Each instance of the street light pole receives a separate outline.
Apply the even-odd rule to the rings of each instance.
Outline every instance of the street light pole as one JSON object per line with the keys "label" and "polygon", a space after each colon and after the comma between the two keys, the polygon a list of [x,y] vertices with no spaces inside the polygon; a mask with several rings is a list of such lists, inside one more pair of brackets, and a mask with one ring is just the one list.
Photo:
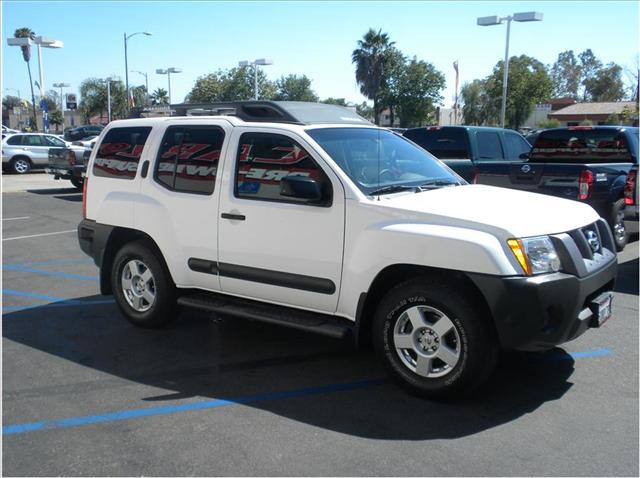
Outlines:
{"label": "street light pole", "polygon": [[63,88],[67,88],[71,85],[67,83],[55,83],[52,85],[56,88],[60,88],[60,108],[62,115],[62,127],[64,133],[64,113],[63,92]]}
{"label": "street light pole", "polygon": [[264,59],[257,59],[253,62],[245,61],[240,61],[238,64],[240,67],[253,66],[254,70],[254,99],[257,100],[258,98],[258,68],[257,70],[258,65],[273,65],[273,60],[262,58]]}
{"label": "street light pole", "polygon": [[145,96],[145,101],[147,105],[149,102],[149,98],[148,79],[148,74],[145,72],[134,70],[131,71],[142,75],[145,77],[145,87],[146,91]]}
{"label": "street light pole", "polygon": [[124,40],[125,67],[125,88],[127,107],[127,111],[129,108],[130,96],[129,96],[128,67],[128,62],[127,43],[128,39],[136,35],[142,34],[146,36],[151,36],[153,33],[144,31],[145,32],[136,32],[127,36],[126,31],[123,36]]}
{"label": "street light pole", "polygon": [[500,120],[501,128],[505,127],[506,106],[507,92],[509,61],[509,52],[510,30],[511,21],[522,22],[543,21],[543,13],[539,12],[524,12],[522,13],[516,13],[511,16],[502,17],[498,16],[490,16],[477,18],[477,25],[482,26],[488,26],[497,25],[507,22],[505,53],[505,57],[503,67],[503,75],[502,96]]}
{"label": "street light pole", "polygon": [[174,67],[169,67],[165,69],[156,69],[156,74],[166,74],[168,78],[168,95],[169,105],[171,105],[171,84],[170,77],[171,73],[181,73],[182,69]]}

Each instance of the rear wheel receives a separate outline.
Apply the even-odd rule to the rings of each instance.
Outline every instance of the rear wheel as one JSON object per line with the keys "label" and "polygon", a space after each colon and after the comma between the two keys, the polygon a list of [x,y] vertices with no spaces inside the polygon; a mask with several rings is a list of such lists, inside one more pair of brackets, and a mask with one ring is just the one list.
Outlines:
{"label": "rear wheel", "polygon": [[29,158],[23,157],[16,157],[11,160],[10,167],[12,172],[18,174],[24,174],[28,173],[31,169],[31,162]]}
{"label": "rear wheel", "polygon": [[628,242],[629,236],[628,232],[627,232],[624,220],[624,208],[625,206],[623,197],[615,202],[612,206],[608,221],[611,228],[615,244],[617,251],[622,251]]}
{"label": "rear wheel", "polygon": [[418,395],[435,398],[451,398],[468,394],[480,385],[494,369],[497,359],[498,346],[491,324],[483,316],[479,308],[460,287],[426,278],[408,280],[390,290],[379,305],[373,324],[373,337],[374,347],[394,377],[403,386]]}
{"label": "rear wheel", "polygon": [[83,178],[73,177],[70,180],[73,186],[81,191],[83,188],[84,179]]}
{"label": "rear wheel", "polygon": [[125,317],[135,325],[148,328],[157,327],[166,323],[174,318],[176,306],[175,288],[165,268],[153,249],[143,242],[137,241],[124,245],[117,254],[115,258],[111,276],[112,288],[118,306]]}

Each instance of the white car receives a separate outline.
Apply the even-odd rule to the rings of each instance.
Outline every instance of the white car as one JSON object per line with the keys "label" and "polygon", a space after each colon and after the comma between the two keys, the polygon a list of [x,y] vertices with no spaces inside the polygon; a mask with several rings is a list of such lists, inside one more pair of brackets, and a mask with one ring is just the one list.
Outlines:
{"label": "white car", "polygon": [[34,133],[19,133],[6,136],[2,141],[2,164],[3,170],[13,172],[17,174],[24,174],[28,172],[33,168],[44,168],[48,163],[48,150],[52,147],[66,147],[70,144],[52,134]]}
{"label": "white car", "polygon": [[[336,337],[350,337],[358,343],[370,341],[396,380],[424,396],[450,396],[468,393],[484,381],[495,366],[498,349],[545,350],[601,326],[610,316],[617,261],[612,235],[607,225],[590,206],[558,198],[487,186],[470,185],[437,159],[405,138],[371,124],[343,107],[310,103],[258,101],[229,104],[176,106],[177,117],[111,121],[89,159],[83,197],[84,218],[78,227],[80,247],[100,266],[100,292],[114,295],[122,314],[137,326],[154,327],[177,317],[176,305],[193,307],[232,317],[261,320]],[[220,112],[226,116],[189,116]],[[248,336],[247,347],[257,338]]]}
{"label": "white car", "polygon": [[20,131],[19,130],[11,129],[4,125],[2,125],[2,133],[3,135],[10,134],[20,133]]}

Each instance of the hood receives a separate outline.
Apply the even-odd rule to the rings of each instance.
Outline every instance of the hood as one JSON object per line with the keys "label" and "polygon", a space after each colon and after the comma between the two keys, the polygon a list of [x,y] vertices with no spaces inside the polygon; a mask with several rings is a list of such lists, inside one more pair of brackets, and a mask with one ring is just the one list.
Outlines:
{"label": "hood", "polygon": [[502,236],[519,238],[566,232],[595,222],[599,217],[595,210],[588,205],[574,201],[545,195],[483,185],[466,185],[454,187],[448,187],[417,193],[406,193],[390,196],[381,196],[378,204],[395,209],[418,214],[429,223],[451,226],[464,227],[495,233],[499,230]]}

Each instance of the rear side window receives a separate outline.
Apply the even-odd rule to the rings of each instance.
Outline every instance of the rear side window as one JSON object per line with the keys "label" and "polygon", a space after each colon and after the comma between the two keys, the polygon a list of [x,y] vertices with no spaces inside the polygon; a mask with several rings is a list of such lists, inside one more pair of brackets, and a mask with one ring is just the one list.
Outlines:
{"label": "rear side window", "polygon": [[405,131],[404,136],[428,151],[439,159],[466,159],[470,158],[469,148],[467,134],[467,130],[456,128],[416,128]]}
{"label": "rear side window", "polygon": [[628,143],[624,133],[615,129],[579,129],[550,130],[542,132],[538,137],[531,154],[531,160],[541,162],[549,161],[568,162],[628,162],[632,161]]}
{"label": "rear side window", "polygon": [[476,134],[478,150],[478,158],[480,161],[485,160],[489,160],[504,159],[504,154],[498,133],[494,132],[480,131]]}
{"label": "rear side window", "polygon": [[147,139],[152,127],[124,127],[122,128],[113,128],[104,137],[100,145],[94,161],[93,170],[93,176],[102,177],[133,180],[134,179],[138,168],[138,164]]}
{"label": "rear side window", "polygon": [[6,143],[9,145],[21,145],[22,143],[23,135],[17,135],[15,136],[11,136],[11,137],[7,139]]}
{"label": "rear side window", "polygon": [[329,198],[331,194],[330,182],[323,171],[300,145],[286,136],[268,133],[246,133],[241,136],[236,169],[236,180],[235,195],[240,198],[264,200],[287,202],[297,202],[306,203],[306,200],[280,195],[280,186],[282,179],[287,176],[303,176],[313,178],[321,184],[324,197]]}
{"label": "rear side window", "polygon": [[504,136],[508,153],[509,160],[514,161],[521,160],[520,155],[524,153],[529,153],[531,149],[531,145],[522,137],[514,133],[506,132]]}
{"label": "rear side window", "polygon": [[26,146],[42,146],[43,144],[42,139],[40,136],[36,135],[25,135],[23,139],[22,144]]}
{"label": "rear side window", "polygon": [[199,194],[212,194],[214,190],[218,164],[224,139],[224,132],[221,128],[213,126],[171,126],[166,130],[159,152],[154,177],[157,182],[166,188],[174,191]]}

